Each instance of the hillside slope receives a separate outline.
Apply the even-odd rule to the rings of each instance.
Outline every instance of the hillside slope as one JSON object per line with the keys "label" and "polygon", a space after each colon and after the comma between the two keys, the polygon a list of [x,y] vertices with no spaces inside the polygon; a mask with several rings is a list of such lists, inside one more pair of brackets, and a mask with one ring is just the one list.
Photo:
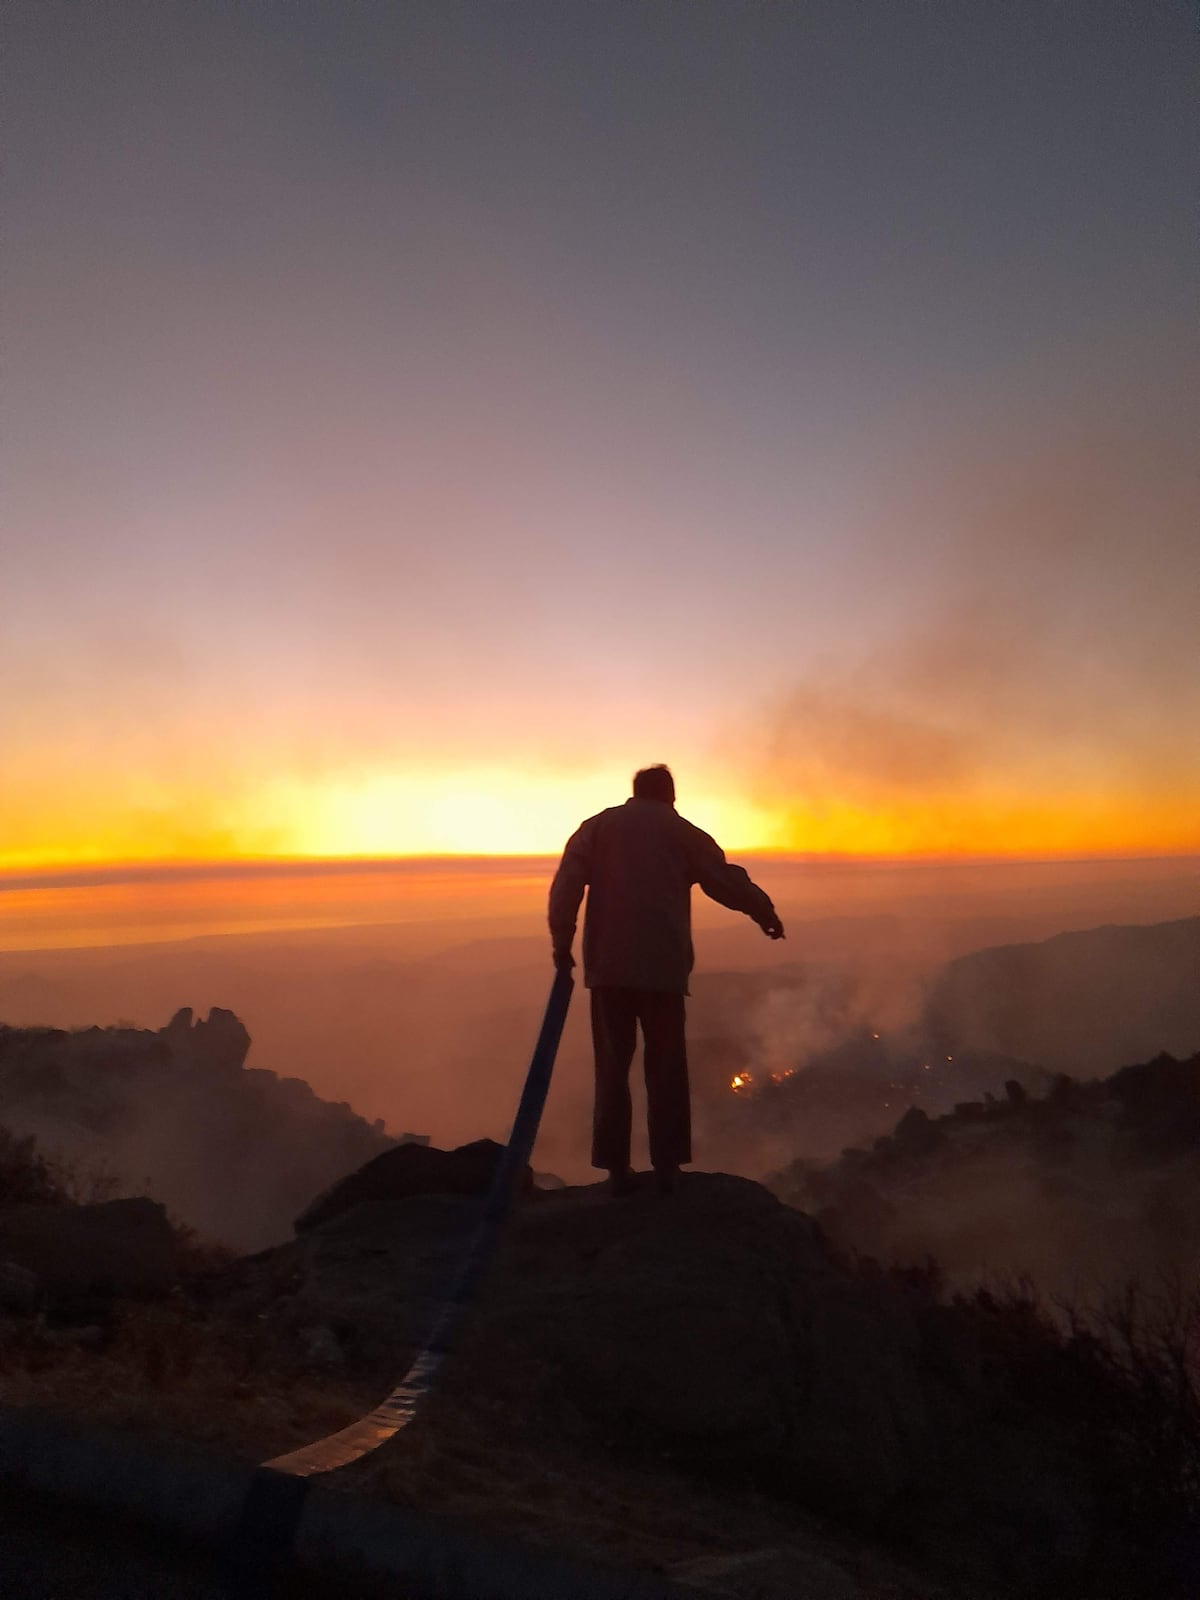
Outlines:
{"label": "hillside slope", "polygon": [[200,1021],[185,1007],[161,1030],[95,1027],[74,1031],[0,1026],[0,1121],[18,1135],[35,1135],[41,1148],[75,1170],[85,1191],[91,1180],[100,1192],[148,1192],[205,1237],[244,1249],[260,1247],[288,1236],[292,1218],[312,1194],[392,1144],[380,1122],[369,1124],[346,1105],[322,1101],[304,1081],[243,1066],[251,1038],[235,1015],[216,1007]]}
{"label": "hillside slope", "polygon": [[[646,1187],[618,1202],[599,1187],[526,1193],[460,1348],[416,1423],[338,1477],[344,1487],[595,1559],[657,1570],[727,1600],[932,1600],[944,1581],[959,1600],[1130,1600],[1187,1593],[1186,1563],[1200,1548],[1200,1425],[1172,1387],[1115,1363],[1102,1343],[1065,1337],[1021,1301],[942,1301],[923,1278],[851,1264],[832,1248],[821,1227],[744,1178],[691,1172],[670,1197]],[[54,1243],[103,1227],[130,1267],[144,1264],[146,1228],[167,1225],[149,1200],[76,1208],[51,1195],[0,1205],[0,1222],[25,1252],[0,1287],[0,1404],[49,1407],[177,1440],[205,1440],[257,1462],[335,1430],[380,1401],[422,1340],[480,1212],[478,1196],[457,1191],[461,1160],[397,1162],[398,1192],[309,1216],[295,1241],[227,1265],[163,1251],[122,1290],[107,1265],[95,1283],[88,1251],[69,1275]],[[412,1191],[415,1167],[457,1192]]]}
{"label": "hillside slope", "polygon": [[924,1014],[927,1032],[960,1047],[970,1044],[1076,1075],[1101,1074],[1162,1051],[1185,1057],[1200,1048],[1200,916],[1147,926],[1111,926],[1060,934],[1037,944],[1017,944],[981,950],[949,961],[931,991]]}
{"label": "hillside slope", "polygon": [[1075,1081],[1062,1076],[1039,1098],[1011,1080],[1006,1094],[961,1103],[949,1114],[932,1118],[915,1106],[868,1149],[850,1149],[828,1167],[800,1161],[773,1177],[770,1187],[785,1200],[817,1216],[841,1246],[899,1265],[933,1260],[959,1286],[1031,1276],[1043,1291],[1093,1303],[1137,1280],[1150,1293],[1171,1282],[1193,1283],[1200,1264],[1200,1053],[1182,1062],[1165,1055],[1102,1079]]}

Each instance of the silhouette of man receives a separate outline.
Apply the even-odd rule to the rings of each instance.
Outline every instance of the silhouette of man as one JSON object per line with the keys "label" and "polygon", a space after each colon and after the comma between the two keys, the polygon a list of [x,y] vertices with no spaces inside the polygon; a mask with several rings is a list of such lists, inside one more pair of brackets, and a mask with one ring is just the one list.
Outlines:
{"label": "silhouette of man", "polygon": [[610,1191],[618,1195],[632,1191],[630,1071],[639,1023],[642,1028],[650,1153],[659,1190],[673,1189],[679,1166],[692,1160],[684,1004],[694,957],[690,931],[691,888],[694,883],[718,903],[749,915],[772,940],[785,934],[772,902],[741,867],[729,863],[715,841],[676,812],[674,781],[668,767],[659,765],[640,770],[634,777],[632,798],[585,821],[567,843],[549,893],[549,919],[555,967],[570,969],[578,911],[586,887],[588,892],[583,938],[584,979],[591,994],[591,1018],[595,1063],[595,1094],[592,1165],[608,1172]]}

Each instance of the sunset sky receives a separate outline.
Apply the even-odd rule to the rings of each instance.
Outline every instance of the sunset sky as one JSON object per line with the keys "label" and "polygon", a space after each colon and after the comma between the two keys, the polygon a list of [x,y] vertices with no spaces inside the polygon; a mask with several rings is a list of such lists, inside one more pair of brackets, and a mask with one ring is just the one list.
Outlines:
{"label": "sunset sky", "polygon": [[1200,850],[1200,497],[1195,8],[1181,0],[611,0],[253,0],[12,0],[5,48],[4,527],[0,537],[0,868],[223,857],[555,852],[583,816],[622,799],[635,766],[664,759],[676,769],[681,810],[733,848],[933,855],[1167,853]]}

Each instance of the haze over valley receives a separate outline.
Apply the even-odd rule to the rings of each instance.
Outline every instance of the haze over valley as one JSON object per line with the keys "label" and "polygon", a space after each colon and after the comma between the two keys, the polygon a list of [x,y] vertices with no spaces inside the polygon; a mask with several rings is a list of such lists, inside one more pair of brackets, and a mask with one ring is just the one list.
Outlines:
{"label": "haze over valley", "polygon": [[[543,901],[552,863],[500,861],[244,876],[161,877],[11,892],[38,901],[43,948],[0,951],[0,1020],[10,1025],[163,1027],[181,1006],[233,1011],[250,1033],[247,1068],[304,1080],[322,1100],[345,1103],[368,1124],[381,1120],[390,1134],[418,1133],[445,1147],[481,1137],[505,1139],[551,975]],[[947,963],[976,950],[1023,944],[1105,924],[1152,925],[1197,915],[1200,867],[1196,861],[948,864],[831,863],[762,858],[752,868],[774,894],[789,931],[787,941],[771,945],[749,924],[696,895],[696,962],[689,1021],[699,1165],[758,1177],[799,1157],[832,1160],[842,1148],[888,1131],[913,1099],[935,1110],[1001,1087],[1012,1056],[1048,1074],[1065,1068],[1092,1077],[1166,1049],[1185,1053],[1200,1046],[1200,994],[1174,964],[1160,962],[1163,982],[1180,992],[1169,1016],[1119,946],[1101,958],[1081,951],[1076,979],[1096,997],[1089,1013],[1095,1035],[1110,1029],[1115,1048],[1080,1052],[1070,1015],[1029,1018],[1029,1038],[995,1037],[994,1011],[1006,997],[986,980],[964,995],[961,978],[953,990],[953,1034],[985,1054],[928,1070],[930,1001],[947,1010]],[[586,995],[579,985],[535,1155],[535,1166],[568,1182],[588,1182],[591,1081]],[[8,1120],[87,1163],[88,1139],[15,1107]],[[171,1152],[151,1147],[159,1120],[129,1147],[127,1181],[172,1168]],[[773,1076],[792,1092],[789,1115],[758,1115]],[[222,1233],[235,1240],[261,1239],[260,1220],[222,1215]],[[153,925],[154,942],[53,945],[52,939],[122,938]],[[118,927],[98,927],[120,891]],[[371,923],[348,920],[362,914],[364,882],[371,892]],[[262,931],[229,932],[236,915]],[[111,1170],[114,1154],[100,1147],[95,1164]],[[91,894],[91,927],[80,921],[80,907]],[[797,1084],[812,1067],[807,1099]],[[904,1075],[925,1064],[915,1087]]]}

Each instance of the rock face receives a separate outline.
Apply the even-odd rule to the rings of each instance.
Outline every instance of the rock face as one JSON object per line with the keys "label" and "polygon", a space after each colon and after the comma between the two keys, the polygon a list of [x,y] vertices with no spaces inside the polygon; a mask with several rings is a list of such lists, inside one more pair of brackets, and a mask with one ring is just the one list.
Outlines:
{"label": "rock face", "polygon": [[[17,1135],[35,1135],[40,1147],[74,1170],[77,1191],[87,1198],[91,1175],[100,1172],[99,1194],[145,1189],[205,1237],[249,1250],[288,1237],[296,1212],[312,1194],[393,1145],[380,1124],[371,1125],[345,1105],[321,1101],[304,1082],[244,1066],[251,1038],[233,1012],[216,1007],[201,1021],[183,1007],[161,1031],[97,1027],[80,1030],[0,1028],[0,1118]],[[0,1138],[0,1182],[8,1147]]]}
{"label": "rock face", "polygon": [[211,1008],[207,1019],[193,1022],[192,1008],[185,1007],[178,1010],[159,1036],[167,1042],[173,1056],[180,1061],[194,1062],[198,1061],[218,1070],[238,1071],[243,1067],[252,1041],[246,1028],[233,1012],[219,1007]]}
{"label": "rock face", "polygon": [[473,1195],[487,1192],[504,1147],[484,1138],[447,1151],[411,1140],[381,1153],[364,1166],[339,1181],[310,1204],[295,1221],[296,1232],[306,1232],[359,1205],[432,1194]]}
{"label": "rock face", "polygon": [[[663,1455],[712,1477],[737,1478],[906,1535],[930,1550],[961,1541],[989,1575],[1005,1582],[1070,1567],[1090,1537],[1096,1491],[1088,1462],[1061,1426],[1011,1380],[987,1317],[971,1306],[939,1304],[923,1285],[847,1265],[835,1255],[819,1225],[748,1180],[717,1174],[687,1174],[670,1198],[646,1191],[615,1202],[600,1187],[530,1194],[520,1208],[448,1382],[468,1408],[520,1419],[521,1428],[587,1433],[607,1448]],[[308,1227],[295,1242],[231,1268],[224,1291],[227,1312],[273,1331],[307,1360],[314,1328],[331,1332],[349,1369],[375,1373],[382,1393],[400,1373],[449,1286],[479,1205],[468,1197],[443,1193],[361,1203]]]}

